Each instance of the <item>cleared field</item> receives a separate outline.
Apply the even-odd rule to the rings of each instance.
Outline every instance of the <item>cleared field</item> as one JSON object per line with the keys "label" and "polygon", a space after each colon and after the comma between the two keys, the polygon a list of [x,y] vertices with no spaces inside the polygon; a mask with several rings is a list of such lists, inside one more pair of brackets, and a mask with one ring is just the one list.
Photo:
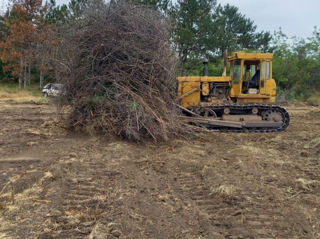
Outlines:
{"label": "cleared field", "polygon": [[55,106],[48,104],[32,104],[0,100],[0,238],[182,238],[240,238],[307,238],[320,238],[320,108],[305,106],[288,107],[291,117],[291,124],[287,132],[263,134],[215,133],[201,134],[189,140],[176,140],[156,145],[151,143],[139,144],[71,133],[59,127]]}

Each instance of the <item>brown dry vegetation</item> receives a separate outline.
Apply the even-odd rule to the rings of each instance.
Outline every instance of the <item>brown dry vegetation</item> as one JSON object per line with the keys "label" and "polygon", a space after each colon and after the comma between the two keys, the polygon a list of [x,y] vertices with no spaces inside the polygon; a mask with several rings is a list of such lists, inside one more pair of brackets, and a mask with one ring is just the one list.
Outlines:
{"label": "brown dry vegetation", "polygon": [[67,25],[62,32],[63,39],[56,69],[65,90],[64,100],[60,102],[70,108],[72,112],[69,116],[69,122],[74,128],[89,131],[94,131],[136,141],[140,141],[146,138],[153,138],[155,142],[175,138],[183,133],[180,122],[177,117],[178,112],[173,104],[176,94],[176,67],[177,59],[169,44],[170,34],[170,24],[160,13],[147,7],[136,5],[123,1],[105,4],[99,0],[90,4],[83,12],[80,19]]}
{"label": "brown dry vegetation", "polygon": [[293,121],[286,132],[265,134],[209,133],[199,135],[192,141],[176,140],[160,144],[147,143],[138,144],[71,133],[63,129],[57,120],[58,115],[54,106],[50,104],[24,104],[1,100],[0,105],[0,238],[191,238],[229,238],[320,238],[320,107],[292,106],[288,107]]}
{"label": "brown dry vegetation", "polygon": [[28,103],[32,102],[37,103],[43,103],[47,102],[47,100],[41,97],[31,95],[30,93],[22,91],[21,92],[13,93],[9,93],[1,91],[0,92],[0,100],[6,100],[10,99],[14,102],[18,102],[23,103],[23,102]]}

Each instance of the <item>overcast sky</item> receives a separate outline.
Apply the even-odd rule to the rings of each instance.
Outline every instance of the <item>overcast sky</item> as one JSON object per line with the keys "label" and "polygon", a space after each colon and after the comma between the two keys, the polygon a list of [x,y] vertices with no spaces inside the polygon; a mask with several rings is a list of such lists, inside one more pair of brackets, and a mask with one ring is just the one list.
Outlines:
{"label": "overcast sky", "polygon": [[238,7],[241,13],[252,19],[257,26],[259,30],[263,30],[273,32],[281,27],[283,32],[290,37],[294,36],[303,37],[303,38],[311,36],[315,26],[320,27],[320,0],[218,0],[218,2],[224,5],[228,3]]}
{"label": "overcast sky", "polygon": [[[320,0],[218,0],[218,2],[224,5],[228,3],[238,7],[241,13],[252,19],[257,26],[259,31],[263,30],[273,32],[281,27],[283,32],[290,37],[295,36],[306,38],[311,36],[315,25],[316,26],[320,27]],[[0,7],[3,13],[8,0],[0,0]],[[57,3],[65,3],[69,0],[56,0]]]}

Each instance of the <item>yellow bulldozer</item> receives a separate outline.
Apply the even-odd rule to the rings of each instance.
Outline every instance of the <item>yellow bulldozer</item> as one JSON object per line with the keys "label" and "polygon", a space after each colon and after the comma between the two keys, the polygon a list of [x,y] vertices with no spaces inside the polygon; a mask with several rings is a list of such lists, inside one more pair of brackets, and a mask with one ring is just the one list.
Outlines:
{"label": "yellow bulldozer", "polygon": [[[254,53],[234,52],[229,58],[225,51],[225,58],[224,71],[222,76],[215,77],[208,76],[208,60],[204,60],[204,71],[203,76],[192,76],[178,77],[178,105],[186,115],[181,118],[190,123],[207,127],[212,130],[224,131],[247,132],[272,132],[283,131],[288,127],[290,120],[289,115],[285,108],[275,104],[276,96],[276,83],[272,76],[272,64],[273,54],[269,53]],[[230,64],[230,76],[226,76],[227,60]]]}

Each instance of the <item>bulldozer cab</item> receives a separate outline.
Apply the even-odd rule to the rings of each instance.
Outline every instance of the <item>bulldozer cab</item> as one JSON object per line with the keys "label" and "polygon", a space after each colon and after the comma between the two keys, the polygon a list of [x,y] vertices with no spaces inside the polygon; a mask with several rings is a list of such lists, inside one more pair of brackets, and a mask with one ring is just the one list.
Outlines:
{"label": "bulldozer cab", "polygon": [[275,82],[272,78],[272,62],[273,54],[267,53],[246,53],[236,52],[228,59],[231,65],[230,72],[232,86],[230,96],[235,101],[241,103],[256,102],[260,103],[264,103],[273,102],[275,98],[276,92],[276,86]]}

